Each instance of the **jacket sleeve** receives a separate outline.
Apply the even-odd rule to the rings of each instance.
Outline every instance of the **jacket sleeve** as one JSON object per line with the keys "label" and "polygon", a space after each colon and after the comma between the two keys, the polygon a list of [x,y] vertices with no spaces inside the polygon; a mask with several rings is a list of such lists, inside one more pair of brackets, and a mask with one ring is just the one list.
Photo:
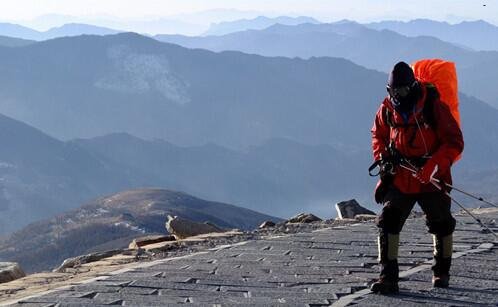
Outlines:
{"label": "jacket sleeve", "polygon": [[386,106],[382,103],[376,114],[373,126],[371,130],[372,136],[372,142],[373,156],[375,161],[380,160],[381,155],[386,156],[388,155],[387,147],[389,142],[390,132],[390,127],[385,121],[384,115]]}
{"label": "jacket sleeve", "polygon": [[455,162],[462,152],[464,147],[463,134],[458,124],[452,115],[447,105],[437,100],[434,104],[434,111],[436,126],[436,134],[441,144],[433,155],[433,160],[446,162],[450,165]]}

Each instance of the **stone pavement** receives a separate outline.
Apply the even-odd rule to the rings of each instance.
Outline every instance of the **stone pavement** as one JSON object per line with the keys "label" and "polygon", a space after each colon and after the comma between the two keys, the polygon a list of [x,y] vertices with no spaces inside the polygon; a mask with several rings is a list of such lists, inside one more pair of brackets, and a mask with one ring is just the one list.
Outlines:
{"label": "stone pavement", "polygon": [[[372,294],[368,291],[368,286],[378,275],[376,236],[377,230],[372,222],[323,229],[309,233],[301,233],[252,241],[221,247],[187,256],[155,261],[133,269],[103,276],[86,283],[73,285],[34,297],[21,299],[14,305],[27,306],[86,306],[90,305],[157,306],[184,304],[203,306],[259,305],[264,306],[284,305],[291,306],[344,306],[348,305],[371,306],[401,305],[466,306],[473,305],[498,306],[498,246],[492,235],[482,233],[481,228],[465,215],[459,215],[454,239],[455,255],[450,289],[432,289],[430,265],[426,261],[432,258],[432,237],[427,233],[423,218],[409,219],[401,235],[400,262],[403,279],[400,284],[400,295],[384,296]],[[498,231],[498,210],[484,210],[480,216],[482,220]]]}

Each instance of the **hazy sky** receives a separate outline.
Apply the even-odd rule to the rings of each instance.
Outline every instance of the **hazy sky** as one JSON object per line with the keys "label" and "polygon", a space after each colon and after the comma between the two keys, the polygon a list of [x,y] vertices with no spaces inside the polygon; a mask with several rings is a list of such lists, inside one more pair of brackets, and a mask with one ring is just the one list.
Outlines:
{"label": "hazy sky", "polygon": [[[333,21],[346,18],[361,21],[369,21],[387,19],[396,19],[405,20],[419,18],[428,18],[453,22],[468,20],[483,19],[498,25],[498,0],[406,0],[402,1],[386,0],[239,0],[143,0],[136,1],[124,0],[0,0],[0,20],[9,21],[23,21],[27,23],[31,20],[42,15],[52,14],[77,16],[87,18],[101,18],[140,19],[158,17],[163,17],[187,13],[189,16],[174,16],[178,19],[184,18],[191,23],[203,24],[221,19],[235,19],[241,14],[231,16],[228,11],[223,14],[214,15],[196,20],[194,13],[207,10],[220,9],[244,11],[250,11],[254,14],[279,15],[306,15],[316,17],[323,21]],[[50,18],[44,17],[44,23],[51,22]],[[55,18],[52,23],[58,23]]]}

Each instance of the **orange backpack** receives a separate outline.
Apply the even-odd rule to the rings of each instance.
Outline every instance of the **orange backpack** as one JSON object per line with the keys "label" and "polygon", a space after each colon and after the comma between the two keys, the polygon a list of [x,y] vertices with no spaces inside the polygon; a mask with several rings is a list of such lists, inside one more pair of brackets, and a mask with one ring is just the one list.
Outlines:
{"label": "orange backpack", "polygon": [[[458,83],[455,63],[438,59],[424,59],[411,64],[416,78],[421,81],[430,83],[435,86],[439,94],[441,102],[445,103],[449,108],[452,115],[460,127],[460,116],[458,108]],[[459,155],[455,161],[461,157]]]}
{"label": "orange backpack", "polygon": [[458,84],[455,64],[452,62],[446,61],[439,59],[424,59],[411,64],[416,78],[421,81],[431,83],[437,88],[440,96],[440,100],[448,106],[454,118],[460,126],[460,117],[458,107]]}

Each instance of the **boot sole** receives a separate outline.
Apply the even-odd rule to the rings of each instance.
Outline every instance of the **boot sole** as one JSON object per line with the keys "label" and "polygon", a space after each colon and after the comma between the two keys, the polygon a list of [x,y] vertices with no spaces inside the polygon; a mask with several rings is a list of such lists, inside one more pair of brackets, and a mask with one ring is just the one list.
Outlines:
{"label": "boot sole", "polygon": [[399,288],[397,287],[391,287],[384,286],[380,284],[373,284],[370,290],[374,293],[382,294],[383,295],[394,294],[398,294],[399,292]]}
{"label": "boot sole", "polygon": [[435,282],[434,284],[433,282],[433,287],[436,288],[448,288],[449,286],[449,284],[437,282]]}

